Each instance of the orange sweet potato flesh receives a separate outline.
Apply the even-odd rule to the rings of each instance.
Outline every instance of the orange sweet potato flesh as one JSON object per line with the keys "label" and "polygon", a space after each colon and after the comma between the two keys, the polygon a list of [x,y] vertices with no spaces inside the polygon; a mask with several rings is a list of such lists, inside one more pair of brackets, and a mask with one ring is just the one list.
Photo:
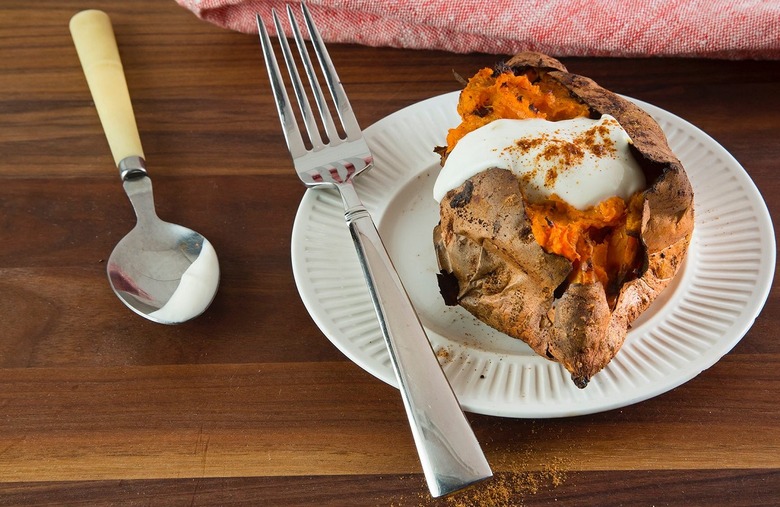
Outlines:
{"label": "orange sweet potato flesh", "polygon": [[639,223],[641,215],[642,193],[637,193],[627,202],[616,196],[605,200],[595,206],[585,210],[579,210],[554,195],[548,200],[538,203],[526,203],[525,210],[536,239],[546,251],[563,256],[572,262],[574,268],[568,279],[570,283],[587,283],[600,282],[605,289],[608,298],[612,304],[622,283],[628,279],[635,278],[641,262],[639,246]]}
{"label": "orange sweet potato flesh", "polygon": [[686,254],[693,228],[693,192],[682,166],[670,149],[660,128],[650,116],[630,102],[601,87],[588,78],[569,73],[559,61],[538,53],[519,53],[499,68],[511,74],[482,70],[463,91],[459,110],[464,122],[448,134],[448,146],[437,149],[444,159],[462,135],[497,118],[544,117],[552,121],[577,116],[599,117],[603,114],[613,115],[633,140],[634,155],[645,173],[649,188],[626,201],[616,197],[588,210],[576,210],[557,198],[530,205],[524,201],[521,182],[512,172],[497,168],[485,170],[448,193],[440,203],[440,223],[434,230],[434,244],[441,272],[440,283],[447,304],[459,304],[488,325],[528,343],[538,354],[565,365],[577,387],[585,387],[593,375],[605,367],[623,345],[628,328],[675,276]]}
{"label": "orange sweet potato flesh", "polygon": [[447,151],[451,151],[455,144],[466,134],[496,119],[511,119],[542,118],[552,120],[568,119],[581,116],[587,116],[590,112],[587,106],[569,96],[565,89],[552,80],[542,78],[537,81],[537,76],[533,72],[517,75],[507,72],[494,75],[493,69],[485,68],[474,75],[461,93],[458,106],[458,112],[463,122],[456,128],[449,131],[447,138]]}

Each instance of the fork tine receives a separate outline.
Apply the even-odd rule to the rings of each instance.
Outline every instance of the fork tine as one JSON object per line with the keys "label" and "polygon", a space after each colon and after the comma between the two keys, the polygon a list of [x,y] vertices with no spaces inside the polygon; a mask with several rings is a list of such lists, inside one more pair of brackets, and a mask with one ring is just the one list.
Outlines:
{"label": "fork tine", "polygon": [[308,52],[296,18],[292,9],[291,5],[287,4],[287,13],[300,56],[311,87],[314,93],[314,97],[322,120],[325,131],[332,146],[341,142],[331,114],[325,99],[322,88],[316,75]]}
{"label": "fork tine", "polygon": [[335,104],[337,112],[342,124],[348,140],[359,138],[362,136],[360,128],[353,111],[322,38],[314,23],[309,10],[305,2],[302,2],[301,5],[306,25],[316,54]]}
{"label": "fork tine", "polygon": [[272,17],[278,35],[277,37],[279,41],[295,95],[303,118],[303,122],[314,150],[323,148],[323,142],[307,97],[291,51],[275,9],[271,9]]}
{"label": "fork tine", "polygon": [[282,123],[284,136],[290,152],[293,157],[303,156],[307,151],[296,122],[289,98],[285,88],[279,67],[265,26],[260,16],[256,14],[256,19],[260,36],[261,44],[268,75],[281,123]]}

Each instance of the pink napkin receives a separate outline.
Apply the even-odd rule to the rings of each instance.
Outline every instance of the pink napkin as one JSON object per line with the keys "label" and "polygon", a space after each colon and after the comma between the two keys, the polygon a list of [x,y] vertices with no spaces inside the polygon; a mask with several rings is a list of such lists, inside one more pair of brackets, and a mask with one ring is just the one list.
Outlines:
{"label": "pink napkin", "polygon": [[[606,0],[310,0],[307,4],[326,42],[347,43],[405,48],[445,50],[458,53],[481,52],[496,54],[511,54],[523,50],[539,51],[555,56],[682,56],[686,57],[780,59],[780,0],[641,0],[625,2]],[[257,32],[254,14],[258,13],[269,23],[271,7],[284,14],[285,3],[298,4],[276,0],[176,0],[179,4],[191,10],[199,17],[223,27],[247,33]],[[275,33],[272,26],[268,26],[270,33]]]}

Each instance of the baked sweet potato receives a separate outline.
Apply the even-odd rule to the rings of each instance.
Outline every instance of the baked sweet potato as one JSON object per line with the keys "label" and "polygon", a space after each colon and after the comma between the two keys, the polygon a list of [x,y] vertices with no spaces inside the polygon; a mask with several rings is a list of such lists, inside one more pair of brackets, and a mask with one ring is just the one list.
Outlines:
{"label": "baked sweet potato", "polygon": [[[439,285],[446,304],[458,304],[491,327],[526,342],[536,353],[560,363],[570,372],[573,382],[581,388],[615,356],[625,339],[628,328],[672,280],[685,257],[693,229],[693,192],[683,167],[668,146],[664,133],[653,119],[636,105],[597,85],[592,79],[569,73],[559,61],[538,53],[520,53],[495,69],[478,73],[462,93],[458,109],[464,123],[449,132],[447,147],[436,148],[444,161],[453,147],[465,133],[498,118],[536,116],[555,121],[576,116],[601,117],[604,113],[615,118],[633,141],[632,152],[645,175],[647,187],[627,202],[618,198],[616,211],[590,210],[598,217],[609,215],[600,226],[583,225],[584,215],[566,209],[565,204],[550,202],[532,204],[525,201],[520,178],[506,169],[490,168],[467,180],[461,187],[449,191],[440,203],[440,223],[434,228],[433,239],[440,269]],[[554,230],[563,218],[570,229],[563,237]],[[574,251],[586,244],[587,259]]]}

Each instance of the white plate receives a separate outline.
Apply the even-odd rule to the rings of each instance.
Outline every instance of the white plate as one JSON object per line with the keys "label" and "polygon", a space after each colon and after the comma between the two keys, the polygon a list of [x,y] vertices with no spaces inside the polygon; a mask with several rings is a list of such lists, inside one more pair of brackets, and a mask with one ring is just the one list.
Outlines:
{"label": "white plate", "polygon": [[[375,157],[376,167],[356,180],[357,190],[377,223],[388,250],[416,308],[446,374],[464,409],[476,413],[523,418],[562,417],[598,412],[621,407],[656,396],[682,384],[714,364],[736,344],[749,329],[768,296],[775,267],[775,239],[770,216],[760,193],[739,163],[713,139],[689,123],[657,107],[637,101],[663,127],[672,148],[686,168],[695,193],[695,229],[685,265],[673,283],[635,323],[617,357],[582,390],[575,387],[564,368],[533,353],[527,345],[491,329],[460,308],[445,306],[438,292],[437,271],[431,232],[438,220],[438,207],[431,194],[439,163],[432,147],[443,144],[447,129],[459,123],[456,112],[457,93],[450,93],[412,105],[379,121],[364,132]],[[383,381],[397,385],[343,215],[340,199],[332,191],[307,190],[298,210],[292,236],[292,263],[296,283],[304,304],[320,329],[347,357]]]}

